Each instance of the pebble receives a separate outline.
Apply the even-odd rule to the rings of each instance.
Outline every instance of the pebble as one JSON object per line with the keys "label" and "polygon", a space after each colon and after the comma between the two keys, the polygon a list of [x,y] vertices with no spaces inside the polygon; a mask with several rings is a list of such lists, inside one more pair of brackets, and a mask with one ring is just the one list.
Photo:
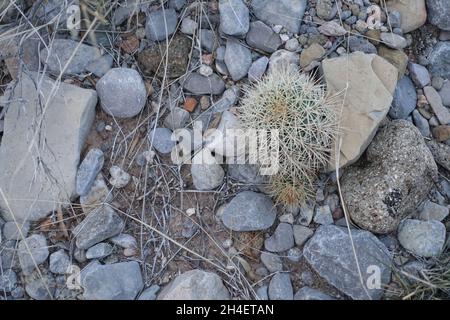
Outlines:
{"label": "pebble", "polygon": [[[4,223],[2,231],[3,231],[3,235],[4,239],[9,240],[20,240],[27,237],[30,227],[30,226],[29,222],[22,222],[24,223],[9,221]],[[0,244],[1,242],[1,237],[0,238]],[[0,230],[1,228],[1,223],[0,225]],[[0,234],[1,235],[1,231]]]}
{"label": "pebble", "polygon": [[2,292],[9,293],[13,291],[18,281],[16,273],[11,269],[7,269],[9,270],[2,270],[2,272],[0,272],[0,292]]}
{"label": "pebble", "polygon": [[272,253],[266,252],[262,252],[261,255],[261,261],[265,267],[270,271],[268,272],[273,272],[282,271],[283,267],[283,265],[280,257],[279,256]]}
{"label": "pebble", "polygon": [[[190,115],[188,111],[182,108],[176,107],[174,107],[166,117],[164,121],[164,126],[173,131],[177,129],[183,128],[189,120]],[[166,138],[167,136],[167,131],[166,133]]]}
{"label": "pebble", "polygon": [[265,195],[251,191],[244,191],[239,193],[225,206],[221,219],[226,227],[234,231],[255,231],[264,230],[270,228],[275,221],[277,211],[271,199]]}
{"label": "pebble", "polygon": [[318,44],[314,43],[306,49],[301,52],[300,59],[300,67],[303,68],[307,67],[312,62],[319,59],[323,56],[325,55],[325,49],[321,46]]}
{"label": "pebble", "polygon": [[176,12],[174,9],[165,9],[163,10],[152,11],[147,17],[146,26],[146,33],[148,38],[153,41],[159,41],[164,40],[175,32],[178,20]]}
{"label": "pebble", "polygon": [[110,238],[120,233],[124,225],[122,218],[110,206],[104,205],[89,213],[83,221],[74,228],[73,233],[76,240],[76,246],[80,249],[87,249],[98,243]]}
{"label": "pebble", "polygon": [[71,262],[70,258],[67,254],[63,249],[61,249],[51,254],[50,257],[49,269],[52,273],[57,274],[65,274],[69,273],[71,266]]}
{"label": "pebble", "polygon": [[172,150],[175,145],[175,141],[172,141],[171,136],[172,138],[172,131],[169,129],[161,127],[159,127],[149,132],[148,136],[149,144],[155,148],[158,152],[163,154],[167,154],[171,153]]}
{"label": "pebble", "polygon": [[298,221],[301,225],[306,226],[310,226],[308,225],[312,222],[314,214],[314,207],[308,204],[303,204],[300,209],[299,213],[300,213]]}
{"label": "pebble", "polygon": [[444,82],[439,92],[440,95],[442,100],[442,104],[445,106],[450,107],[450,81],[448,80]]}
{"label": "pebble", "polygon": [[102,77],[112,68],[113,64],[113,58],[110,54],[106,54],[89,63],[86,67],[86,71],[93,73],[96,76],[100,78]]}
{"label": "pebble", "polygon": [[294,225],[293,228],[293,232],[295,243],[295,244],[300,247],[315,233],[310,228],[300,225]]}
{"label": "pebble", "polygon": [[433,50],[429,55],[428,58],[430,65],[430,72],[435,76],[440,76],[447,79],[450,79],[450,65],[448,62],[448,56],[450,56],[450,41],[443,41],[437,43]]}
{"label": "pebble", "polygon": [[449,214],[449,208],[443,205],[438,204],[427,200],[423,206],[422,210],[419,213],[419,219],[424,220],[432,220],[443,221]]}
{"label": "pebble", "polygon": [[125,187],[129,182],[131,178],[131,176],[121,168],[119,166],[113,165],[109,170],[110,175],[110,179],[109,182],[116,188],[120,188],[118,189]]}
{"label": "pebble", "polygon": [[423,257],[436,257],[441,253],[445,243],[446,231],[445,226],[440,222],[435,220],[421,221],[422,220],[407,219],[400,223],[397,236],[400,243],[404,248],[416,255]]}
{"label": "pebble", "polygon": [[120,247],[125,249],[132,248],[137,248],[137,243],[136,239],[132,236],[128,234],[127,234],[122,233],[118,235],[111,238],[110,241],[114,244]]}
{"label": "pebble", "polygon": [[237,37],[245,35],[249,29],[249,21],[250,21],[248,8],[242,0],[219,0],[220,26],[220,30],[224,33],[231,36],[237,36]]}
{"label": "pebble", "polygon": [[156,285],[152,285],[144,290],[140,295],[138,299],[139,300],[156,300],[157,294],[160,289],[160,286]]}
{"label": "pebble", "polygon": [[233,81],[237,81],[241,79],[246,76],[251,65],[252,64],[251,51],[245,47],[235,40],[229,39],[227,41],[224,61],[231,76]]}
{"label": "pebble", "polygon": [[181,32],[188,35],[193,35],[198,27],[197,22],[187,17],[183,19],[181,25]]}
{"label": "pebble", "polygon": [[225,89],[225,84],[221,78],[216,74],[214,74],[208,77],[203,76],[198,73],[194,72],[188,75],[183,82],[183,88],[190,92],[194,94],[201,95],[209,94],[218,95],[223,93]]}
{"label": "pebble", "polygon": [[254,0],[252,3],[252,12],[257,18],[270,25],[280,25],[286,28],[290,32],[295,33],[299,33],[301,23],[307,4],[307,0],[281,0],[277,1],[267,0]]}
{"label": "pebble", "polygon": [[270,53],[273,53],[279,48],[282,43],[280,36],[276,33],[267,25],[260,21],[251,22],[249,31],[246,36],[246,43],[254,48]]}
{"label": "pebble", "polygon": [[34,270],[38,266],[45,261],[49,255],[49,252],[46,238],[42,235],[38,234],[34,234],[21,241],[20,240],[17,253],[22,271],[24,275],[30,275]]}
{"label": "pebble", "polygon": [[326,225],[333,224],[333,219],[331,211],[329,206],[327,205],[323,205],[325,206],[320,206],[316,208],[314,218],[314,222],[322,225]]}
{"label": "pebble", "polygon": [[375,55],[377,52],[377,50],[375,46],[367,40],[366,39],[354,36],[350,36],[348,42],[350,52],[354,52],[359,51],[370,54],[374,53]]}
{"label": "pebble", "polygon": [[249,69],[248,74],[248,79],[251,81],[257,81],[261,80],[267,69],[267,67],[269,63],[269,59],[265,56],[263,56],[254,61]]}
{"label": "pebble", "polygon": [[113,249],[113,248],[110,244],[106,243],[99,243],[89,248],[86,252],[86,258],[89,259],[100,259],[104,258],[108,256],[112,253]]}
{"label": "pebble", "polygon": [[427,120],[422,116],[418,110],[414,110],[412,114],[414,125],[418,128],[421,133],[422,136],[425,137],[429,137],[431,133],[429,124]]}
{"label": "pebble", "polygon": [[147,98],[147,93],[146,88],[141,76],[136,70],[125,68],[113,68],[106,73],[96,84],[96,89],[99,96],[103,111],[114,117],[121,118],[130,118],[139,114],[146,104]]}
{"label": "pebble", "polygon": [[288,273],[276,273],[272,278],[269,284],[268,293],[270,300],[293,300],[293,289],[290,277]]}
{"label": "pebble", "polygon": [[104,154],[102,150],[95,148],[91,148],[79,166],[76,177],[76,190],[77,194],[81,196],[85,196],[90,190],[97,176],[101,170],[103,166],[104,162]]}
{"label": "pebble", "polygon": [[434,25],[443,30],[450,30],[450,23],[449,19],[450,15],[450,9],[447,0],[427,0],[426,2],[429,22]]}
{"label": "pebble", "polygon": [[194,187],[198,190],[212,190],[216,188],[222,184],[225,172],[220,164],[219,164],[211,153],[211,151],[207,149],[203,149],[203,150],[197,153],[192,160],[191,171]]}
{"label": "pebble", "polygon": [[442,100],[440,96],[436,90],[431,86],[427,86],[425,87],[424,88],[424,93],[434,113],[438,119],[440,123],[444,125],[446,124],[450,124],[450,111],[443,105]]}
{"label": "pebble", "polygon": [[290,249],[295,245],[294,240],[293,230],[291,225],[287,223],[280,223],[275,230],[272,236],[266,239],[264,245],[266,249],[271,252],[282,252]]}
{"label": "pebble", "polygon": [[335,300],[334,298],[316,289],[305,286],[305,287],[300,288],[296,293],[294,297],[294,300]]}
{"label": "pebble", "polygon": [[269,72],[272,70],[276,70],[285,67],[291,67],[297,69],[297,68],[299,64],[299,55],[296,53],[292,52],[282,49],[276,51],[270,56],[269,61]]}
{"label": "pebble", "polygon": [[287,257],[290,261],[295,262],[299,262],[302,256],[302,251],[298,248],[294,247],[294,248],[289,249],[287,253]]}
{"label": "pebble", "polygon": [[431,83],[431,80],[430,75],[427,69],[423,66],[418,64],[412,63],[409,64],[409,69],[411,78],[413,81],[419,88],[423,88]]}
{"label": "pebble", "polygon": [[380,34],[380,38],[384,45],[385,45],[393,49],[404,49],[407,45],[407,40],[403,37],[399,35],[394,33],[389,33],[383,32]]}
{"label": "pebble", "polygon": [[325,23],[318,27],[319,32],[327,36],[329,36],[336,37],[345,35],[348,31],[338,23],[335,21],[328,21],[330,22],[325,22]]}
{"label": "pebble", "polygon": [[416,107],[417,101],[417,95],[416,90],[412,81],[408,76],[404,76],[403,78],[398,81],[394,95],[391,107],[389,111],[389,116],[394,119],[406,119],[413,111]]}

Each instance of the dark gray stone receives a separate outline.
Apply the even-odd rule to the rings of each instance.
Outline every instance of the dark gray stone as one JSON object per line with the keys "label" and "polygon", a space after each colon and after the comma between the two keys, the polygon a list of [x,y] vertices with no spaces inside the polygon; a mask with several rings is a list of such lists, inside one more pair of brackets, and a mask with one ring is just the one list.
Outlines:
{"label": "dark gray stone", "polygon": [[335,300],[334,298],[316,289],[305,286],[305,287],[300,288],[297,292],[294,297],[294,300]]}
{"label": "dark gray stone", "polygon": [[160,127],[149,132],[148,137],[149,142],[156,150],[157,151],[163,154],[167,154],[171,153],[172,149],[175,145],[175,141],[171,140],[172,135],[172,131],[169,129],[161,127]]}
{"label": "dark gray stone", "polygon": [[412,81],[408,76],[405,76],[397,82],[397,86],[394,95],[391,108],[390,107],[389,113],[390,117],[394,119],[405,119],[412,113],[416,106],[417,102],[417,95],[416,90]]}
{"label": "dark gray stone", "polygon": [[272,53],[276,51],[282,43],[280,36],[273,31],[269,26],[260,21],[255,21],[250,24],[250,28],[247,34],[246,39],[247,44],[257,49],[270,53]]}
{"label": "dark gray stone", "polygon": [[[319,227],[312,238],[308,241],[304,248],[304,256],[308,262],[321,277],[342,292],[354,299],[379,299],[383,293],[382,289],[377,289],[363,288],[358,271],[348,231],[346,228],[339,227],[332,225],[328,225]],[[391,270],[391,262],[392,258],[387,248],[374,235],[369,232],[361,230],[352,230],[352,237],[365,287],[368,282],[368,278],[374,274],[372,268],[378,270],[381,278],[381,286],[386,285],[390,282]]]}
{"label": "dark gray stone", "polygon": [[194,94],[201,95],[209,94],[218,95],[223,93],[225,89],[225,84],[223,80],[216,73],[208,77],[203,76],[195,72],[188,75],[183,82],[183,88],[188,91]]}
{"label": "dark gray stone", "polygon": [[49,268],[52,273],[59,274],[66,274],[70,272],[71,268],[71,262],[70,258],[63,249],[60,249],[50,255],[49,264]]}
{"label": "dark gray stone", "polygon": [[428,57],[430,70],[433,76],[440,76],[447,79],[450,79],[450,41],[444,41],[438,43]]}
{"label": "dark gray stone", "polygon": [[350,52],[354,52],[359,51],[370,54],[372,53],[376,54],[377,50],[375,46],[367,40],[361,37],[354,36],[350,36],[348,42]]}
{"label": "dark gray stone", "polygon": [[273,252],[280,252],[285,251],[291,248],[295,245],[294,240],[293,230],[291,225],[287,223],[280,223],[275,230],[272,236],[265,240],[265,246],[266,250]]}
{"label": "dark gray stone", "polygon": [[147,18],[146,25],[146,31],[147,37],[151,40],[155,41],[159,41],[164,40],[174,33],[176,29],[178,19],[176,11],[173,9],[167,9],[163,10],[151,11]]}
{"label": "dark gray stone", "polygon": [[108,256],[112,253],[113,249],[111,245],[107,243],[99,243],[89,248],[86,252],[86,258],[89,259],[100,259],[104,258]]}

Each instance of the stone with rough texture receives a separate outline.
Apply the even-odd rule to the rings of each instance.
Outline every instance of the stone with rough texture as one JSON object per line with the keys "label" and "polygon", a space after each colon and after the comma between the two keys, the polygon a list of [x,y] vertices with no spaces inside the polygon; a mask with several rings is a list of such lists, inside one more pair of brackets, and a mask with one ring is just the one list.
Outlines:
{"label": "stone with rough texture", "polygon": [[225,89],[225,84],[223,80],[216,74],[212,74],[211,76],[207,77],[200,75],[199,73],[193,72],[186,77],[182,83],[184,89],[194,94],[201,95],[209,94],[218,95],[223,93]]}
{"label": "stone with rough texture", "polygon": [[251,23],[249,31],[246,36],[246,40],[247,44],[257,49],[270,53],[272,53],[276,51],[282,43],[280,36],[276,33],[268,26],[261,21],[256,21]]}
{"label": "stone with rough texture", "polygon": [[307,67],[310,63],[321,58],[325,53],[326,52],[324,48],[318,44],[317,43],[313,43],[313,44],[301,52],[300,59],[300,67],[303,68]]}
{"label": "stone with rough texture", "polygon": [[265,72],[266,72],[269,61],[270,60],[266,57],[264,56],[254,61],[249,69],[248,73],[248,77],[250,81],[256,81],[261,80]]}
{"label": "stone with rough texture", "polygon": [[335,221],[333,221],[332,213],[329,206],[327,205],[323,205],[325,206],[321,206],[317,207],[315,213],[314,218],[314,222],[323,225],[331,224]]}
{"label": "stone with rough texture", "polygon": [[391,0],[386,2],[387,7],[390,11],[394,10],[400,12],[401,18],[401,27],[404,33],[410,32],[422,26],[426,22],[427,16],[427,11],[425,5],[425,0],[407,0],[409,1],[401,0]]}
{"label": "stone with rough texture", "polygon": [[171,36],[176,30],[178,18],[175,9],[165,9],[163,10],[152,11],[148,16],[146,23],[146,34],[149,39],[155,41],[160,41],[165,40]]}
{"label": "stone with rough texture", "polygon": [[175,141],[172,141],[171,136],[172,138],[172,132],[171,130],[166,128],[159,127],[154,130],[150,131],[148,135],[149,144],[153,146],[156,150],[157,151],[163,154],[167,154],[170,153],[175,145]]}
{"label": "stone with rough texture", "polygon": [[440,76],[447,79],[450,79],[450,65],[449,61],[450,53],[450,41],[443,41],[438,43],[428,57],[430,70],[433,76]]}
{"label": "stone with rough texture", "polygon": [[99,174],[93,183],[91,187],[89,192],[84,196],[80,196],[80,203],[82,207],[84,213],[88,213],[103,204],[112,202],[113,197],[103,178],[101,174]]}
{"label": "stone with rough texture", "polygon": [[269,73],[271,70],[275,70],[288,67],[290,68],[297,69],[297,68],[299,64],[299,55],[296,53],[292,52],[282,49],[275,51],[270,57],[269,62]]}
{"label": "stone with rough texture", "polygon": [[[187,70],[192,41],[188,37],[181,35],[175,35],[168,44],[164,41],[154,45],[144,50],[138,54],[137,59],[140,68],[145,76],[152,76],[156,75],[161,78],[165,76],[169,78],[176,78],[184,75]],[[167,54],[167,60],[171,63],[165,64],[166,58],[166,52]]]}
{"label": "stone with rough texture", "polygon": [[100,242],[119,234],[123,227],[124,223],[120,216],[109,206],[105,205],[96,209],[88,214],[84,220],[74,228],[72,232],[76,240],[77,247],[81,249],[87,249]]}
{"label": "stone with rough texture", "polygon": [[[96,91],[83,89],[66,83],[60,83],[58,88],[50,98],[50,93],[56,82],[45,77],[36,78],[36,73],[30,76],[22,74],[20,80],[15,86],[10,99],[10,103],[5,118],[5,126],[0,151],[0,187],[9,203],[7,207],[4,198],[0,196],[0,206],[6,219],[11,221],[13,214],[18,221],[29,220],[37,220],[44,217],[57,207],[58,203],[70,203],[75,194],[75,184],[77,168],[80,160],[80,154],[95,117],[95,106],[97,102]],[[39,93],[36,89],[35,81],[40,82]],[[46,104],[45,115],[42,110]]]}
{"label": "stone with rough texture", "polygon": [[29,275],[42,263],[48,258],[49,252],[46,239],[43,235],[38,234],[34,234],[29,237],[19,242],[17,254],[19,258],[20,265],[22,269],[23,274]]}
{"label": "stone with rough texture", "polygon": [[330,22],[326,22],[320,26],[318,27],[319,32],[327,36],[331,36],[335,37],[345,35],[347,32],[345,28],[335,21],[328,21]]}
{"label": "stone with rough texture", "polygon": [[393,49],[404,49],[407,45],[407,40],[403,37],[397,34],[388,32],[383,32],[380,34],[380,38],[383,44]]}
{"label": "stone with rough texture", "polygon": [[[333,225],[319,227],[312,238],[306,244],[303,252],[306,260],[320,276],[332,285],[353,299],[379,299],[383,293],[382,289],[374,289],[364,288],[361,283],[350,239],[347,228],[338,227]],[[352,229],[352,238],[364,282],[366,284],[373,271],[369,272],[366,271],[375,266],[379,268],[381,286],[386,285],[390,282],[391,270],[391,262],[392,258],[387,248],[374,235],[369,232],[361,230]]]}
{"label": "stone with rough texture", "polygon": [[317,15],[320,18],[326,20],[331,20],[336,15],[337,11],[337,6],[336,6],[334,1],[332,0],[318,0],[316,5]]}
{"label": "stone with rough texture", "polygon": [[252,63],[251,51],[237,41],[232,39],[227,40],[227,41],[224,61],[231,76],[234,81],[238,81],[247,75],[249,69]]}
{"label": "stone with rough texture", "polygon": [[87,154],[83,160],[78,168],[76,179],[76,190],[77,194],[81,196],[85,196],[90,190],[98,174],[102,168],[104,163],[104,155],[102,150],[96,148],[92,148]]}
{"label": "stone with rough texture", "polygon": [[115,187],[116,188],[122,188],[126,186],[129,182],[131,180],[131,176],[125,171],[120,167],[116,165],[114,165],[109,169],[110,177],[109,181],[111,185]]}
{"label": "stone with rough texture", "polygon": [[106,243],[99,243],[89,248],[86,252],[86,258],[89,259],[101,259],[111,254],[113,250],[113,248],[110,244]]}
{"label": "stone with rough texture", "polygon": [[293,300],[293,289],[290,277],[288,273],[276,273],[272,278],[269,284],[268,293],[270,300]]}
{"label": "stone with rough texture", "polygon": [[157,294],[160,289],[160,286],[156,285],[153,285],[143,291],[140,295],[138,299],[139,300],[156,300]]}
{"label": "stone with rough texture", "polygon": [[405,76],[399,80],[395,91],[391,107],[389,111],[389,116],[394,119],[406,119],[413,111],[416,107],[417,101],[417,95],[416,90],[412,81],[408,76]]}
{"label": "stone with rough texture", "polygon": [[69,256],[67,255],[63,249],[61,249],[51,254],[49,260],[49,268],[52,273],[59,274],[65,274],[70,273],[71,267],[71,260]]}
{"label": "stone with rough texture", "polygon": [[271,252],[282,252],[287,250],[291,248],[295,245],[294,240],[293,230],[291,225],[287,223],[280,223],[275,230],[272,236],[266,239],[264,245],[266,249]]}
{"label": "stone with rough texture", "polygon": [[277,1],[269,0],[252,0],[252,10],[256,17],[268,24],[275,25],[282,25],[289,31],[295,33],[299,33],[301,22],[306,8],[307,2],[306,0],[281,0]]}
{"label": "stone with rough texture", "polygon": [[354,36],[350,36],[348,42],[348,47],[349,45],[350,52],[357,52],[359,51],[368,54],[376,54],[377,52],[377,48],[370,42],[368,40],[361,37]]}
{"label": "stone with rough texture", "polygon": [[86,71],[93,73],[95,76],[100,77],[104,76],[112,67],[113,63],[113,58],[111,55],[107,54],[96,59],[89,63],[86,67]]}
{"label": "stone with rough texture", "polygon": [[227,204],[221,217],[222,221],[226,227],[234,231],[257,231],[266,229],[272,226],[276,217],[276,208],[270,198],[262,194],[250,191],[243,191],[237,195]]}
{"label": "stone with rough texture", "polygon": [[235,36],[241,36],[246,34],[249,29],[249,11],[247,7],[242,0],[219,0],[220,26],[220,30],[224,33],[228,35]]}
{"label": "stone with rough texture", "polygon": [[437,168],[432,155],[418,129],[407,120],[395,120],[380,129],[366,152],[366,161],[354,165],[348,168],[341,179],[342,195],[348,211],[353,221],[361,227],[372,232],[384,234],[394,231],[400,221],[412,213],[425,198],[432,187],[437,175]]}
{"label": "stone with rough texture", "polygon": [[[89,64],[101,56],[100,51],[98,48],[81,43],[79,46],[79,42],[67,39],[54,39],[48,49],[46,48],[42,49],[40,53],[40,59],[42,64],[46,65],[50,71],[58,74],[62,72],[65,74],[78,74],[84,72]],[[65,67],[68,62],[67,69]]]}
{"label": "stone with rough texture", "polygon": [[384,46],[380,46],[378,50],[378,54],[383,58],[396,67],[398,71],[398,79],[400,79],[404,76],[407,66],[409,57],[401,50],[397,50],[388,48]]}
{"label": "stone with rough texture", "polygon": [[[30,226],[29,222],[19,223],[17,223],[13,221],[7,221],[1,228],[1,222],[0,225],[0,230],[2,227],[3,235],[4,239],[9,240],[20,240],[27,237],[30,227]],[[0,244],[1,242],[1,237],[0,239]]]}
{"label": "stone with rough texture", "polygon": [[278,255],[267,252],[262,252],[261,255],[261,261],[267,269],[269,272],[273,272],[282,271],[283,267],[282,261],[280,257]]}
{"label": "stone with rough texture", "polygon": [[293,225],[293,232],[295,243],[299,247],[303,245],[314,233],[310,228],[300,225]]}
{"label": "stone with rough texture", "polygon": [[165,287],[157,297],[158,300],[230,300],[230,295],[219,276],[214,273],[196,269],[184,273],[178,276]]}
{"label": "stone with rough texture", "polygon": [[84,289],[83,296],[85,300],[134,300],[143,287],[144,286],[141,271],[138,263],[134,261],[130,261],[104,265],[102,265],[98,262],[90,264],[81,271],[81,285]]}
{"label": "stone with rough texture", "polygon": [[399,225],[397,233],[398,239],[401,245],[406,249],[416,255],[423,257],[433,257],[437,256],[441,253],[445,243],[446,231],[444,224],[435,220],[424,221],[411,219],[406,219]]}
{"label": "stone with rough texture", "polygon": [[431,141],[427,141],[427,145],[433,155],[434,158],[436,162],[447,170],[450,171],[450,146],[442,143],[439,143],[433,140],[429,140]]}
{"label": "stone with rough texture", "polygon": [[14,290],[18,281],[16,273],[11,269],[7,269],[9,270],[3,270],[0,274],[0,292],[3,292],[8,293]]}
{"label": "stone with rough texture", "polygon": [[[326,59],[322,62],[323,70],[329,93],[334,94],[341,92],[348,86],[343,104],[342,116],[340,125],[343,130],[341,134],[342,141],[339,164],[341,167],[355,162],[366,149],[375,134],[380,122],[384,119],[390,108],[397,81],[398,70],[385,60],[376,55],[356,52],[345,57]],[[331,159],[330,165],[334,170],[335,164],[335,159]],[[367,87],[367,83],[372,84]]]}
{"label": "stone with rough texture", "polygon": [[139,73],[135,70],[127,68],[113,68],[104,75],[96,84],[96,89],[100,99],[102,109],[108,114],[114,117],[121,118],[130,118],[139,114],[146,104],[147,96],[146,88],[143,80]]}
{"label": "stone with rough texture", "polygon": [[294,300],[335,300],[334,298],[316,289],[308,287],[307,288],[306,286],[299,289],[294,296]]}
{"label": "stone with rough texture", "polygon": [[426,2],[428,13],[428,19],[431,24],[435,25],[440,29],[450,31],[450,8],[448,0],[426,0]]}

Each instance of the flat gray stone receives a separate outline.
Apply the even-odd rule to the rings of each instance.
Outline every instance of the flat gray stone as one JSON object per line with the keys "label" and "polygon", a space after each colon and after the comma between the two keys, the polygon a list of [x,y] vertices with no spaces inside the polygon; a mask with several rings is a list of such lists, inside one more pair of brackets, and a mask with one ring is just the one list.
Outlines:
{"label": "flat gray stone", "polygon": [[[332,285],[347,295],[354,299],[368,299],[369,297],[373,299],[379,299],[382,295],[382,289],[372,288],[367,288],[368,296],[361,283],[347,229],[331,225],[319,227],[312,238],[305,245],[303,253],[307,261],[319,275]],[[369,268],[375,268],[379,271],[381,286],[386,285],[390,282],[391,270],[391,262],[392,258],[387,248],[372,234],[366,231],[353,229],[352,236],[364,282],[366,285],[368,279],[373,273]]]}
{"label": "flat gray stone", "polygon": [[430,128],[430,126],[428,120],[422,116],[418,110],[414,110],[412,113],[412,115],[413,121],[415,125],[419,130],[420,131],[422,136],[425,137],[429,137],[431,133]]}
{"label": "flat gray stone", "polygon": [[268,26],[261,21],[256,21],[251,23],[249,31],[246,36],[246,40],[247,44],[254,48],[270,53],[274,52],[279,48],[282,43],[280,36],[276,33]]}
{"label": "flat gray stone", "polygon": [[89,248],[86,252],[86,258],[89,259],[100,259],[104,258],[108,256],[112,253],[113,249],[113,248],[110,244],[106,243],[99,243]]}
{"label": "flat gray stone", "polygon": [[98,93],[103,111],[114,117],[121,118],[130,118],[139,114],[146,104],[147,100],[147,91],[143,80],[139,73],[135,70],[127,68],[114,68],[109,71],[97,82],[96,87],[97,93]]}
{"label": "flat gray stone", "polygon": [[173,9],[164,9],[164,10],[151,11],[147,18],[145,28],[147,37],[151,40],[156,41],[160,41],[164,40],[174,33],[176,29],[178,19],[176,11]]}
{"label": "flat gray stone", "polygon": [[203,76],[198,73],[194,72],[186,77],[182,83],[184,89],[194,94],[201,95],[205,95],[210,94],[217,95],[222,94],[225,90],[225,84],[223,80],[216,73],[208,77]]}
{"label": "flat gray stone", "polygon": [[272,278],[269,284],[268,295],[270,300],[293,300],[293,289],[290,277],[288,273],[276,273]]}
{"label": "flat gray stone", "polygon": [[158,300],[230,300],[230,295],[219,276],[214,273],[196,269],[184,273],[178,276],[165,287],[157,297]]}
{"label": "flat gray stone", "polygon": [[34,234],[29,237],[19,242],[17,254],[19,258],[21,268],[24,275],[29,275],[42,263],[46,260],[49,255],[49,252],[46,239],[43,235],[38,234]]}
{"label": "flat gray stone", "polygon": [[85,196],[90,190],[96,178],[103,166],[104,162],[104,155],[102,150],[95,148],[91,148],[83,160],[78,168],[76,179],[76,192],[81,196]]}
{"label": "flat gray stone", "polygon": [[384,45],[385,45],[393,49],[403,49],[407,46],[407,42],[405,38],[397,34],[389,32],[383,32],[380,34],[380,38]]}
{"label": "flat gray stone", "polygon": [[442,252],[444,244],[445,244],[446,232],[445,226],[440,222],[435,220],[424,221],[411,219],[407,219],[400,223],[397,234],[400,244],[406,249],[416,255],[423,257],[436,257]]}
{"label": "flat gray stone", "polygon": [[[0,206],[6,219],[12,220],[12,213],[18,221],[31,220],[37,220],[46,216],[60,204],[69,204],[76,194],[75,185],[77,168],[80,160],[80,153],[94,120],[97,95],[94,90],[82,89],[76,86],[59,82],[58,87],[50,99],[51,90],[56,85],[54,81],[46,77],[38,79],[37,74],[26,75],[22,74],[18,83],[14,86],[5,120],[5,128],[0,149],[0,186],[8,202],[8,207],[0,196]],[[49,99],[44,116],[42,112],[42,102]],[[39,83],[39,93],[36,89],[36,83]],[[40,131],[36,128],[40,123]],[[45,143],[41,142],[45,136]]]}
{"label": "flat gray stone", "polygon": [[442,100],[443,105],[447,107],[450,107],[450,81],[445,81],[439,92],[440,95]]}
{"label": "flat gray stone", "polygon": [[8,221],[10,222],[6,222],[3,226],[3,237],[7,240],[20,240],[27,237],[30,227],[30,226],[29,222],[20,223],[20,222],[17,223],[13,221]]}
{"label": "flat gray stone", "polygon": [[442,100],[440,96],[435,89],[431,86],[425,86],[424,91],[425,95],[434,113],[439,121],[442,125],[449,124],[450,124],[450,111],[442,104]]}
{"label": "flat gray stone", "polygon": [[265,247],[267,251],[274,252],[282,252],[287,250],[291,248],[295,245],[294,241],[293,230],[291,225],[287,223],[280,223],[275,230],[272,236],[271,236],[265,240]]}
{"label": "flat gray stone", "polygon": [[120,216],[108,205],[104,205],[89,213],[85,219],[78,225],[74,228],[72,232],[75,237],[77,247],[81,249],[87,249],[100,242],[119,234],[123,227],[124,223]]}
{"label": "flat gray stone", "polygon": [[293,33],[299,33],[300,29],[300,25],[306,8],[307,2],[306,0],[281,0],[277,1],[267,0],[254,0],[252,3],[252,10],[256,17],[268,24],[275,25],[282,25],[289,31]]}
{"label": "flat gray stone", "polygon": [[100,77],[104,76],[112,67],[113,63],[113,58],[110,54],[106,54],[90,62],[86,67],[86,71],[93,73],[95,76]]}
{"label": "flat gray stone", "polygon": [[153,285],[148,288],[145,289],[140,295],[138,299],[139,300],[156,300],[157,294],[160,289],[160,286],[156,285]]}
{"label": "flat gray stone", "polygon": [[242,0],[219,0],[220,26],[220,30],[224,33],[231,36],[240,36],[244,35],[248,32],[249,28],[249,11],[247,7]]}
{"label": "flat gray stone", "polygon": [[[62,70],[64,75],[77,74],[84,72],[89,64],[101,56],[100,51],[98,48],[84,44],[79,44],[79,42],[67,39],[54,39],[48,49],[46,48],[42,49],[40,53],[40,60],[42,64],[47,66],[50,71],[58,74],[62,72]],[[67,63],[69,65],[64,69]],[[72,56],[75,51],[75,54]]]}
{"label": "flat gray stone", "polygon": [[332,215],[330,208],[328,205],[323,205],[325,206],[320,206],[316,208],[314,218],[314,222],[323,225],[333,224],[334,221]]}
{"label": "flat gray stone", "polygon": [[293,225],[293,232],[295,243],[299,247],[303,245],[314,233],[310,228],[300,225]]}
{"label": "flat gray stone", "polygon": [[81,285],[84,289],[83,296],[85,300],[134,300],[143,287],[144,286],[141,271],[138,263],[134,261],[122,262],[113,264],[103,265],[99,264],[98,262],[89,264],[81,272]]}
{"label": "flat gray stone", "polygon": [[397,83],[391,107],[389,111],[389,116],[394,119],[405,119],[412,113],[416,106],[417,102],[417,95],[416,90],[412,81],[408,76],[403,76]]}
{"label": "flat gray stone", "polygon": [[231,76],[234,81],[238,81],[247,75],[249,69],[252,63],[251,51],[247,48],[242,45],[237,41],[232,39],[227,40],[227,41],[224,61]]}
{"label": "flat gray stone", "polygon": [[269,197],[262,194],[250,191],[245,191],[238,194],[227,204],[221,217],[222,221],[226,227],[234,231],[253,231],[264,230],[272,226],[276,217],[276,209],[274,204]]}
{"label": "flat gray stone", "polygon": [[[190,115],[188,111],[184,109],[178,107],[174,107],[169,113],[166,117],[164,121],[164,126],[169,128],[165,130],[174,130],[182,128],[186,125],[189,119]],[[171,144],[167,140],[169,131],[159,130],[157,132],[160,137],[158,137],[159,141],[157,141],[158,147],[163,151],[167,151],[168,147]],[[159,129],[164,129],[163,127]],[[164,152],[159,151],[162,153]],[[149,138],[150,140],[150,135]]]}

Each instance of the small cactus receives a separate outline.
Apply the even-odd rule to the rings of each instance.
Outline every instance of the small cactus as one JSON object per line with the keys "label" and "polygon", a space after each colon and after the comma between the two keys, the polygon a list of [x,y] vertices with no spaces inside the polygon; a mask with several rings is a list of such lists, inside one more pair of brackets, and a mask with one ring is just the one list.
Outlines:
{"label": "small cactus", "polygon": [[240,111],[239,117],[244,128],[253,128],[266,131],[279,130],[279,170],[275,175],[271,176],[269,189],[277,202],[289,206],[301,205],[315,194],[314,184],[318,173],[327,166],[332,150],[332,146],[338,131],[339,101],[338,96],[328,96],[323,85],[317,83],[311,76],[289,67],[285,67],[272,71],[254,85],[246,88]]}

